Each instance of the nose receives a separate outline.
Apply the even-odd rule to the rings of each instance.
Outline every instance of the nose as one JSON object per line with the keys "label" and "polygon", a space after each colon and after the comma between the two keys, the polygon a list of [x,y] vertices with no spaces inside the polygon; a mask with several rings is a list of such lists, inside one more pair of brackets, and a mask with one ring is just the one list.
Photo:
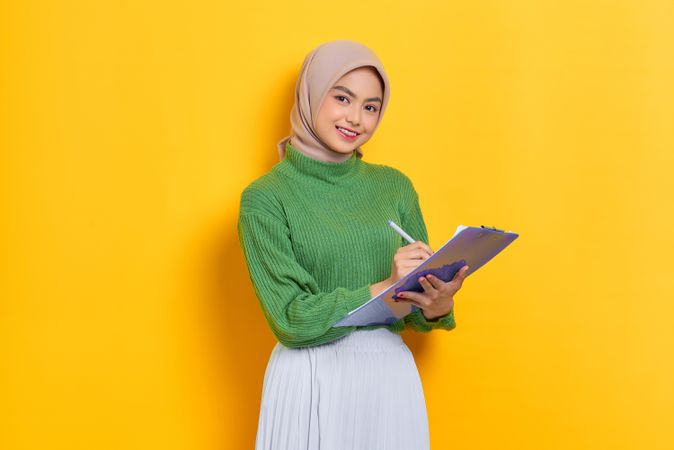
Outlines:
{"label": "nose", "polygon": [[350,108],[348,111],[346,120],[353,126],[355,127],[359,126],[360,122],[360,118],[361,112],[359,107],[354,107],[356,108]]}

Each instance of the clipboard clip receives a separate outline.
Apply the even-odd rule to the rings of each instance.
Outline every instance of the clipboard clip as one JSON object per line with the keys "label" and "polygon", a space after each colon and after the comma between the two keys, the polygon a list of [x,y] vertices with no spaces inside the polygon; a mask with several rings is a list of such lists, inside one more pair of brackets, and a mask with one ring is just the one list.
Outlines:
{"label": "clipboard clip", "polygon": [[481,228],[490,230],[500,232],[506,232],[503,230],[492,227],[487,227],[483,225],[481,225]]}

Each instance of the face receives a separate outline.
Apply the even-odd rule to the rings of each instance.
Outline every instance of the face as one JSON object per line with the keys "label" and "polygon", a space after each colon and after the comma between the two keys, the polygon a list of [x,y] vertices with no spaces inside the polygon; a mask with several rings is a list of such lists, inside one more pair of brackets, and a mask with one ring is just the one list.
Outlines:
{"label": "face", "polygon": [[[362,145],[370,139],[376,128],[382,103],[383,93],[382,85],[375,68],[370,67],[360,67],[349,72],[339,79],[331,89],[327,92],[316,118],[315,129],[319,136],[328,147],[334,151],[343,154],[351,154],[353,150]],[[357,133],[355,137],[350,136],[338,128],[342,127]]]}

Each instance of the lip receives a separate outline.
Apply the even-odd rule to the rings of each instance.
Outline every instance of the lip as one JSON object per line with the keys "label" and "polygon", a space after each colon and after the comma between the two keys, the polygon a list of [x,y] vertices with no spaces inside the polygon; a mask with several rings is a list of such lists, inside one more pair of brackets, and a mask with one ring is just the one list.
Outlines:
{"label": "lip", "polygon": [[[346,127],[336,126],[335,126],[337,133],[345,139],[351,141],[352,141],[358,138],[360,134],[354,130],[352,130]],[[339,128],[343,128],[350,131],[357,133],[357,135],[352,137],[342,133],[339,129]]]}
{"label": "lip", "polygon": [[336,127],[336,132],[344,139],[348,141],[352,141],[356,140],[359,136],[360,135],[353,136],[349,136],[343,133],[337,128]]}

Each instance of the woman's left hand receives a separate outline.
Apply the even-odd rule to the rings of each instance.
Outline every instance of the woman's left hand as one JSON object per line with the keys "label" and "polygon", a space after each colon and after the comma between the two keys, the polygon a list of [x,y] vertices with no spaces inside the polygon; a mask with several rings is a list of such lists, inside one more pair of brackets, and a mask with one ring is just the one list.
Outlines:
{"label": "woman's left hand", "polygon": [[411,303],[422,309],[422,313],[427,320],[432,320],[445,315],[449,313],[454,305],[453,297],[461,287],[470,266],[465,265],[455,275],[451,281],[446,282],[430,274],[425,277],[419,277],[420,283],[424,289],[423,293],[411,291],[404,291],[397,294],[398,302],[404,302]]}

